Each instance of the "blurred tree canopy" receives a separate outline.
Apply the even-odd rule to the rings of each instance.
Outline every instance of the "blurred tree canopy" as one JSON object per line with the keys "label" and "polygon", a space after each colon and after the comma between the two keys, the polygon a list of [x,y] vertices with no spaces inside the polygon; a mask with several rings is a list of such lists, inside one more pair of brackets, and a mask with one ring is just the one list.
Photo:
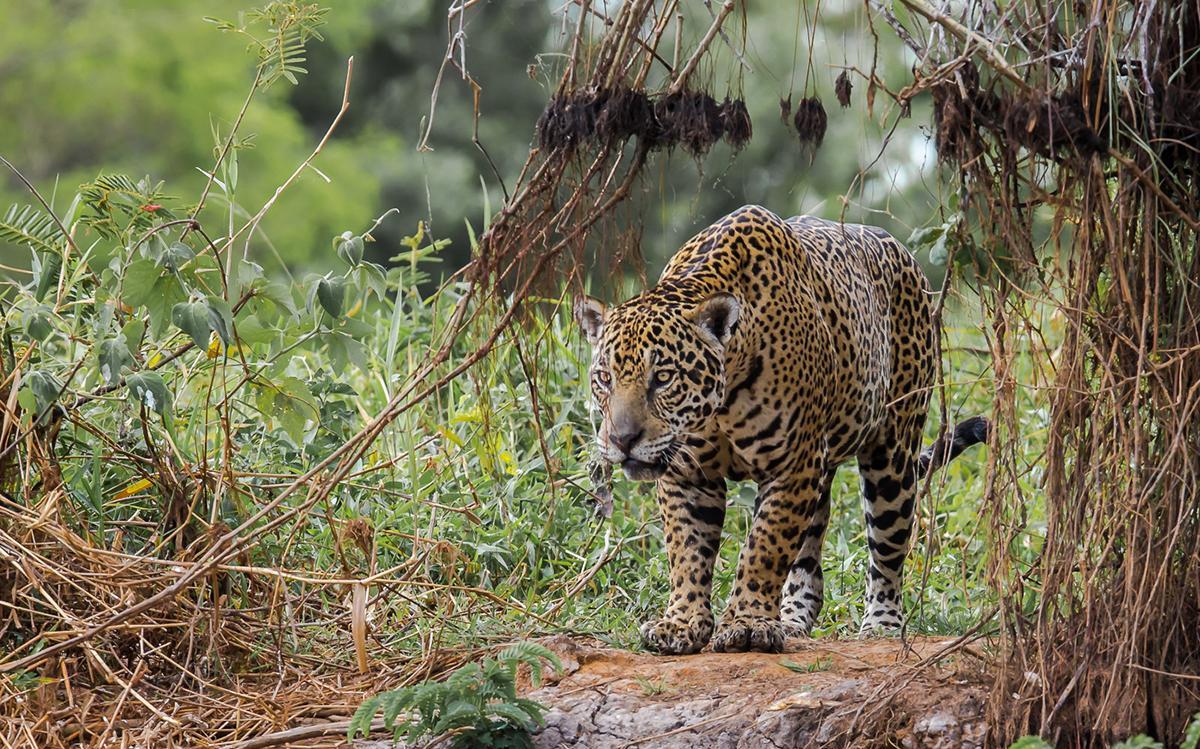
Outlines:
{"label": "blurred tree canopy", "polygon": [[[324,42],[309,44],[309,75],[261,94],[249,108],[236,202],[253,211],[319,139],[340,105],[346,57],[356,56],[350,111],[325,152],[268,216],[253,248],[266,268],[322,268],[332,260],[331,237],[347,229],[360,231],[391,207],[400,211],[379,229],[369,255],[379,262],[396,253],[399,239],[423,219],[435,234],[453,239],[447,260],[460,265],[469,253],[465,221],[480,228],[486,204],[496,209],[504,199],[497,177],[473,141],[473,92],[450,67],[442,78],[428,151],[416,150],[448,39],[445,1],[338,0],[328,16]],[[823,2],[819,24],[802,2],[766,0],[749,4],[746,28],[735,23],[711,65],[697,76],[716,97],[744,95],[754,122],[754,138],[739,155],[720,144],[702,161],[681,152],[651,162],[628,216],[645,217],[641,249],[654,271],[684,238],[738,204],[760,203],[784,215],[803,212],[882,225],[904,240],[943,203],[933,192],[935,157],[927,136],[928,111],[919,100],[910,118],[902,118],[882,90],[868,108],[864,74],[872,70],[895,89],[902,85],[912,61],[890,33],[880,33],[878,51],[863,4],[846,0]],[[246,0],[121,0],[117,2],[8,0],[0,11],[0,148],[60,209],[79,184],[105,169],[166,180],[169,194],[191,195],[202,185],[216,145],[241,107],[254,72],[243,42],[203,20],[209,16],[235,20]],[[534,124],[557,79],[564,25],[558,0],[493,0],[472,6],[466,17],[466,67],[481,86],[479,136],[501,177],[511,183],[529,151]],[[813,155],[780,117],[780,101],[819,95],[830,118],[824,144]],[[847,66],[854,86],[849,108],[838,107],[833,81]],[[31,202],[11,174],[0,181],[0,203]],[[704,4],[687,4],[692,34],[700,35],[710,20]],[[213,200],[201,220],[223,225],[226,206]],[[27,266],[24,254],[0,246],[3,263]]]}

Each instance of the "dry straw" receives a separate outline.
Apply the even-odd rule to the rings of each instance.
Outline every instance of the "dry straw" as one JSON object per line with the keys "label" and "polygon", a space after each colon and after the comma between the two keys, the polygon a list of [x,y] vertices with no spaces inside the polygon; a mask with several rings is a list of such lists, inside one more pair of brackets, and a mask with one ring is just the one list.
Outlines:
{"label": "dry straw", "polygon": [[[23,430],[16,396],[28,363],[26,357],[4,358],[0,379],[0,638],[18,628],[26,645],[0,656],[0,673],[20,676],[20,682],[0,679],[0,736],[7,744],[50,748],[107,745],[264,747],[345,734],[345,721],[366,694],[438,675],[478,654],[438,648],[435,626],[408,658],[381,651],[365,623],[371,595],[405,597],[404,590],[447,591],[471,602],[459,615],[494,616],[513,610],[536,622],[539,616],[488,590],[430,583],[419,573],[430,555],[458,553],[431,539],[418,539],[420,551],[404,564],[378,572],[344,563],[350,548],[372,559],[373,529],[351,523],[336,537],[344,574],[251,566],[245,552],[268,536],[288,538],[315,513],[328,512],[330,494],[342,483],[390,464],[364,468],[363,459],[388,426],[485,358],[520,315],[526,297],[581,252],[586,234],[628,195],[650,151],[680,146],[700,154],[722,137],[737,146],[751,136],[744,102],[716,99],[695,87],[710,48],[734,16],[734,2],[721,4],[695,46],[677,45],[685,63],[674,69],[658,52],[680,3],[630,2],[606,17],[585,0],[568,7],[576,22],[556,101],[586,100],[590,109],[578,136],[555,139],[542,127],[543,147],[532,151],[505,204],[480,240],[478,254],[460,274],[469,283],[424,363],[364,427],[313,469],[298,477],[241,474],[221,469],[215,456],[181,468],[168,453],[151,455],[156,486],[163,490],[166,540],[139,556],[74,529],[62,477],[58,416]],[[341,110],[311,154],[238,232],[211,249],[218,255],[249,234],[328,143],[351,104],[351,63]],[[253,496],[256,513],[232,529],[195,513],[199,494]],[[449,45],[440,78],[452,71],[477,88],[463,62],[464,18],[476,0],[458,0],[448,12]],[[222,587],[231,572],[247,577],[255,606],[223,609]],[[514,302],[480,330],[478,310],[498,287],[512,292]],[[93,430],[79,407],[100,390],[67,407],[61,415],[78,429]],[[299,619],[334,626],[326,640],[295,628]],[[469,355],[452,362],[451,347],[464,334],[479,343]],[[153,365],[171,366],[193,346],[187,344]],[[228,423],[213,425],[225,442],[218,456],[230,450]],[[324,609],[324,594],[347,603],[343,611]],[[263,631],[274,633],[274,651],[260,652]],[[562,588],[580,590],[595,569]],[[230,149],[225,147],[208,173],[217,174]],[[205,231],[193,217],[185,220],[189,231]],[[348,648],[354,652],[353,671],[343,666]],[[429,127],[433,127],[438,92],[435,86]],[[116,450],[114,460],[140,459]]]}
{"label": "dry straw", "polygon": [[[871,19],[885,23],[917,56],[913,82],[893,97],[903,105],[921,93],[933,94],[938,155],[955,167],[946,177],[967,195],[968,228],[987,255],[980,289],[988,313],[996,382],[995,424],[985,505],[1002,637],[991,715],[995,743],[1037,731],[1063,744],[1096,745],[1136,730],[1174,737],[1200,701],[1200,504],[1196,491],[1200,467],[1200,135],[1200,3],[1157,0],[1085,3],[1028,0],[1004,7],[905,0],[906,21],[871,0]],[[20,431],[15,395],[25,360],[0,373],[0,489],[38,486],[38,495],[0,498],[0,628],[29,627],[45,647],[0,655],[0,671],[42,675],[46,687],[20,693],[0,681],[0,711],[10,744],[49,747],[104,744],[118,733],[144,746],[267,746],[344,731],[342,720],[365,692],[435,675],[473,655],[422,642],[421,657],[406,659],[374,651],[362,623],[366,585],[386,596],[421,582],[414,563],[357,576],[249,567],[241,555],[264,534],[298,524],[350,475],[387,426],[483,359],[519,317],[528,294],[579,267],[587,236],[628,197],[652,151],[679,146],[699,155],[722,137],[737,145],[752,133],[743,103],[704,89],[702,75],[714,46],[730,44],[726,28],[742,19],[733,0],[709,7],[703,34],[690,49],[677,29],[685,3],[630,0],[605,17],[589,0],[576,0],[559,86],[539,127],[535,148],[462,276],[470,283],[424,367],[396,389],[392,401],[318,468],[279,485],[255,516],[236,529],[212,525],[184,557],[127,554],[77,534],[66,520],[54,426]],[[1021,424],[1011,363],[1026,336],[1041,340],[1038,305],[1052,305],[1065,330],[1053,353],[1052,429],[1039,484],[1016,456]],[[157,465],[179,521],[187,520],[196,487],[252,493],[251,479],[199,464],[185,473],[164,459]],[[346,638],[312,643],[304,655],[288,644],[303,635],[288,628],[298,610],[319,614],[324,589],[348,599]],[[1028,531],[1029,491],[1044,494],[1046,543],[1033,569],[1020,566],[1012,541]],[[199,605],[233,571],[248,575],[260,592],[258,607],[234,610]],[[467,79],[465,17],[475,0],[458,0],[448,13],[449,44],[442,71]],[[476,331],[474,307],[500,288],[513,300],[490,328]],[[273,668],[243,671],[263,627],[278,633]],[[482,613],[516,607],[486,590],[467,590]],[[468,331],[478,344],[471,355],[450,362],[451,342]],[[371,528],[349,529],[342,547],[371,548]],[[354,670],[335,668],[349,646],[356,652]],[[883,84],[870,73],[867,102]]]}
{"label": "dry straw", "polygon": [[[927,33],[909,36],[922,64],[905,96],[932,92],[939,157],[955,168],[989,272],[980,290],[991,319],[991,347],[996,376],[996,424],[986,497],[992,581],[1000,598],[1002,648],[990,712],[995,742],[1038,732],[1060,746],[1096,746],[1139,731],[1178,742],[1188,716],[1200,706],[1200,417],[1200,129],[1200,4],[1193,2],[1020,2],[999,13],[991,6],[970,5],[965,12],[904,0],[909,11],[928,22]],[[1019,350],[1054,337],[1044,320],[1063,326],[1060,340],[1043,353],[1052,369],[1049,440],[1036,482],[1018,459],[1022,422],[1012,364]],[[1044,547],[1032,569],[1021,565],[1014,545],[1031,531],[1028,510],[1034,502],[1045,505]]]}

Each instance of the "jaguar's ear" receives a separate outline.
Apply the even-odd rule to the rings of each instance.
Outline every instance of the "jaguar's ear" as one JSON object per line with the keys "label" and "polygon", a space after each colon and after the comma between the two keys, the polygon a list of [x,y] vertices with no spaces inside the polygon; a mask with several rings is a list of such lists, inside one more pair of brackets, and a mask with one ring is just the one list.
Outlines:
{"label": "jaguar's ear", "polygon": [[598,300],[589,296],[582,295],[575,298],[573,305],[574,316],[590,344],[594,345],[599,341],[608,307]]}
{"label": "jaguar's ear", "polygon": [[691,319],[704,331],[713,337],[717,342],[723,346],[727,343],[739,318],[741,309],[740,304],[735,297],[726,293],[717,293],[708,298],[694,309],[690,314]]}

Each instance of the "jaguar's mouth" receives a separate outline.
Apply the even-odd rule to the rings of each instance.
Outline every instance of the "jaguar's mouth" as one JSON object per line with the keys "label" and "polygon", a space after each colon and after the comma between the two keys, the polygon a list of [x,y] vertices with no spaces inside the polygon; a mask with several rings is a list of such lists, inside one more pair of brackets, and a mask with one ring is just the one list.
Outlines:
{"label": "jaguar's mouth", "polygon": [[631,458],[627,459],[619,463],[627,477],[635,481],[654,481],[662,477],[666,471],[667,465],[665,461],[658,461],[650,463]]}

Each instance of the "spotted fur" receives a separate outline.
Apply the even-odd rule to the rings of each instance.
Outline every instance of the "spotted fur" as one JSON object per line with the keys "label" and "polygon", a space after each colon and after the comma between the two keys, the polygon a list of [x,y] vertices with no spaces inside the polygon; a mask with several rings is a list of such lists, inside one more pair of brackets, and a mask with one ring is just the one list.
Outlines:
{"label": "spotted fur", "polygon": [[[695,653],[711,640],[716,651],[780,651],[786,635],[808,635],[823,603],[821,548],[828,521],[832,477],[838,464],[855,457],[862,479],[870,558],[863,632],[898,628],[902,622],[900,585],[913,519],[918,477],[986,436],[985,420],[920,453],[936,354],[929,284],[918,264],[901,244],[881,229],[797,216],[786,221],[760,207],[748,205],[717,221],[688,242],[671,260],[657,285],[613,309],[585,296],[576,302],[576,316],[593,346],[592,389],[603,418],[598,439],[602,456],[635,479],[656,481],[670,570],[671,595],[663,616],[641,627],[645,645],[662,653]],[[711,597],[712,573],[726,510],[726,480],[754,479],[760,488],[752,525],[741,551],[732,594],[715,634]]]}

